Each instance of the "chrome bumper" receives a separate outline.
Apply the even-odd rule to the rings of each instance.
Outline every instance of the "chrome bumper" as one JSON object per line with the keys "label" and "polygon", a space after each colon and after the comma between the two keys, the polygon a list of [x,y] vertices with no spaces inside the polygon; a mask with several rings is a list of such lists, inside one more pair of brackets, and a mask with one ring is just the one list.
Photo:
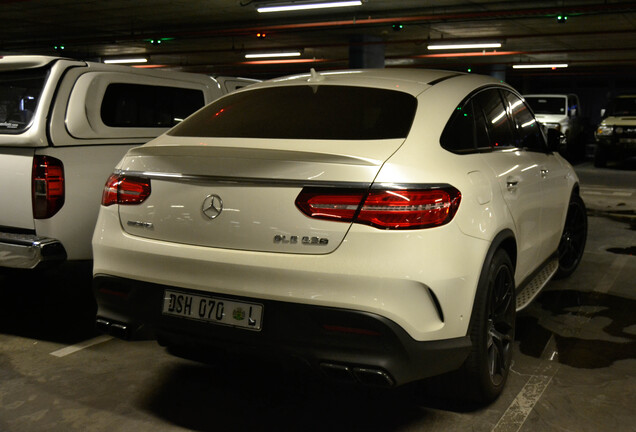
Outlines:
{"label": "chrome bumper", "polygon": [[53,262],[66,260],[66,252],[62,244],[57,240],[38,236],[30,234],[24,234],[6,233],[0,232],[0,267],[16,268],[23,269],[32,269],[44,262]]}

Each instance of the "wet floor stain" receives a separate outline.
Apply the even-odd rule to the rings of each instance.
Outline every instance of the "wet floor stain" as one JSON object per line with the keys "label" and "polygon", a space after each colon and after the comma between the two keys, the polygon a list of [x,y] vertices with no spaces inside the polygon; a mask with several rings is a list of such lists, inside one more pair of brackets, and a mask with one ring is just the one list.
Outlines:
{"label": "wet floor stain", "polygon": [[[592,210],[588,209],[587,213],[589,217],[590,216],[596,216],[605,217],[616,221],[623,222],[628,224],[630,230],[636,230],[636,210]],[[623,203],[619,203],[617,206],[626,205]]]}
{"label": "wet floor stain", "polygon": [[636,301],[621,297],[595,292],[583,292],[571,290],[545,292],[536,299],[542,310],[538,313],[523,313],[518,317],[516,338],[520,344],[520,351],[524,354],[539,358],[550,337],[554,337],[556,343],[559,363],[574,367],[592,369],[610,366],[616,361],[636,358]]}
{"label": "wet floor stain", "polygon": [[607,251],[613,253],[617,254],[632,255],[632,256],[636,255],[636,246],[630,246],[632,247],[618,248],[608,248]]}

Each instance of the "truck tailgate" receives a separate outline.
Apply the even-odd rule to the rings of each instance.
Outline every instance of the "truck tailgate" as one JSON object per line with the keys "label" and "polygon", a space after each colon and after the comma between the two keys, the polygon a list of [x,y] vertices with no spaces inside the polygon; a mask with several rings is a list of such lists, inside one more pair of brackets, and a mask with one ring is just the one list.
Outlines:
{"label": "truck tailgate", "polygon": [[32,189],[31,183],[34,149],[0,147],[0,228],[26,229],[33,230],[34,226],[32,203]]}

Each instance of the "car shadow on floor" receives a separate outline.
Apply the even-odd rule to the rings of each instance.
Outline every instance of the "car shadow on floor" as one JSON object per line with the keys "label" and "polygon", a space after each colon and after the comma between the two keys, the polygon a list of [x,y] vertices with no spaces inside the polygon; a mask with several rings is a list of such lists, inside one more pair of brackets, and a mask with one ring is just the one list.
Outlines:
{"label": "car shadow on floor", "polygon": [[96,305],[91,289],[91,262],[80,262],[37,271],[3,270],[0,276],[0,333],[11,334],[18,336],[67,344],[73,344],[97,335],[94,324]]}
{"label": "car shadow on floor", "polygon": [[213,364],[181,363],[172,367],[159,377],[152,388],[148,388],[137,402],[139,408],[180,427],[201,431],[240,429],[254,431],[340,431],[401,430],[420,423],[435,424],[439,416],[458,416],[481,409],[473,404],[439,397],[434,388],[428,388],[429,383],[424,382],[387,390],[329,381],[295,366],[259,360],[254,362],[232,359]]}

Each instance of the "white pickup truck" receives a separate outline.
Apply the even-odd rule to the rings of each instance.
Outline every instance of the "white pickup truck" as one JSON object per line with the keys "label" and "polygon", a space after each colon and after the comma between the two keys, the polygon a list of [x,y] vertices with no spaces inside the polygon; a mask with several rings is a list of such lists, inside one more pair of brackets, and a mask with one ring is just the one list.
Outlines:
{"label": "white pickup truck", "polygon": [[0,268],[33,269],[46,263],[92,259],[91,240],[97,216],[104,183],[117,163],[130,148],[140,145],[161,134],[187,116],[228,91],[226,85],[233,88],[251,81],[235,78],[218,81],[206,75],[136,68],[43,56],[0,56]]}

